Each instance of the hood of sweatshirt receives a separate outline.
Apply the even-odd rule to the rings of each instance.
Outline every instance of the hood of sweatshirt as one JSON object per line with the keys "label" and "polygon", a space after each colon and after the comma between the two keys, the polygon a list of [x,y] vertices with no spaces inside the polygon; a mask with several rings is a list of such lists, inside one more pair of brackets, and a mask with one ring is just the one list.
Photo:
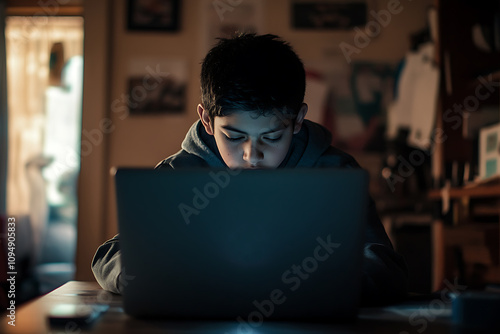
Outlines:
{"label": "hood of sweatshirt", "polygon": [[[314,166],[325,151],[330,147],[331,141],[331,134],[325,127],[305,119],[303,125],[298,134],[294,135],[287,155],[279,167],[291,168],[298,167],[310,167]],[[197,156],[207,162],[210,167],[227,167],[220,154],[213,136],[207,134],[200,120],[198,120],[190,128],[181,146],[187,153]]]}

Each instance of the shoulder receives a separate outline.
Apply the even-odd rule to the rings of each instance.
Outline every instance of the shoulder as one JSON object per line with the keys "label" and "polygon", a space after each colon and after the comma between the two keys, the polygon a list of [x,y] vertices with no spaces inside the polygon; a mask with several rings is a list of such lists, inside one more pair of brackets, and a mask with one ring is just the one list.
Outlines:
{"label": "shoulder", "polygon": [[349,154],[339,149],[332,146],[329,146],[321,155],[317,162],[316,167],[329,167],[350,168],[360,168],[358,162]]}
{"label": "shoulder", "polygon": [[203,167],[207,167],[208,165],[206,161],[198,156],[190,153],[182,149],[178,152],[159,162],[155,167],[155,169],[160,169],[164,168],[171,169],[184,168]]}

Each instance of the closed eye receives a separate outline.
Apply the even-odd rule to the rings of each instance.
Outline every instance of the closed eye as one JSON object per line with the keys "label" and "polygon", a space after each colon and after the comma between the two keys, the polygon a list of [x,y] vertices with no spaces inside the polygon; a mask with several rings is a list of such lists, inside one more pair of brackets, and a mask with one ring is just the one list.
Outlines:
{"label": "closed eye", "polygon": [[240,141],[245,138],[243,137],[230,137],[226,135],[225,134],[225,138],[229,141],[234,142]]}
{"label": "closed eye", "polygon": [[279,137],[274,138],[264,137],[264,139],[269,141],[274,142],[278,141],[282,138],[281,134]]}

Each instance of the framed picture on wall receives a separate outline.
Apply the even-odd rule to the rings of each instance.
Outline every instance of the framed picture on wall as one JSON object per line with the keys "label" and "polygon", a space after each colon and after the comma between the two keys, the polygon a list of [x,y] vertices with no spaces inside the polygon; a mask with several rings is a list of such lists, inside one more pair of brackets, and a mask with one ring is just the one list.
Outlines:
{"label": "framed picture on wall", "polygon": [[130,60],[127,78],[128,101],[127,105],[130,116],[139,116],[160,115],[177,114],[185,112],[187,100],[188,73],[186,60],[180,59],[152,58],[140,58]]}
{"label": "framed picture on wall", "polygon": [[178,80],[172,76],[161,77],[159,83],[152,89],[146,89],[144,86],[144,77],[134,77],[128,78],[128,85],[129,95],[134,102],[129,104],[129,111],[130,115],[174,114],[184,112],[186,107],[186,84]]}
{"label": "framed picture on wall", "polygon": [[338,30],[347,30],[359,26],[364,26],[367,21],[368,4],[366,0],[291,0],[291,24],[293,29]]}
{"label": "framed picture on wall", "polygon": [[180,0],[128,0],[128,7],[127,28],[131,31],[169,31],[173,32],[179,30],[180,22]]}
{"label": "framed picture on wall", "polygon": [[201,10],[204,14],[200,21],[203,27],[203,33],[204,51],[202,57],[217,43],[217,38],[230,38],[237,32],[244,32],[262,34],[264,31],[263,23],[264,11],[264,0],[226,0],[222,1],[216,0],[203,0],[198,2],[200,2]]}

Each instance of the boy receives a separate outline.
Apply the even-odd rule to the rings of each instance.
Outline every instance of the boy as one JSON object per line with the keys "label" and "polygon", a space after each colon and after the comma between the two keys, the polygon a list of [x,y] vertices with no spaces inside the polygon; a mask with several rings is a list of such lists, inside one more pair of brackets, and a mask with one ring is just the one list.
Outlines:
{"label": "boy", "polygon": [[[359,168],[357,162],[350,156],[330,146],[331,134],[322,126],[304,119],[308,107],[303,101],[305,90],[305,73],[303,64],[289,44],[272,35],[243,34],[231,39],[222,39],[207,55],[203,62],[201,76],[202,103],[196,108],[200,119],[190,128],[179,152],[160,162],[155,168],[215,167],[244,168],[261,168],[328,167]],[[406,265],[402,257],[395,253],[377,215],[373,201],[370,201],[364,253],[362,300],[364,304],[383,303],[395,301],[404,297],[406,293],[407,275]],[[120,251],[118,235],[98,248],[92,263],[92,269],[99,284],[105,289],[119,294],[125,277],[121,277]]]}

